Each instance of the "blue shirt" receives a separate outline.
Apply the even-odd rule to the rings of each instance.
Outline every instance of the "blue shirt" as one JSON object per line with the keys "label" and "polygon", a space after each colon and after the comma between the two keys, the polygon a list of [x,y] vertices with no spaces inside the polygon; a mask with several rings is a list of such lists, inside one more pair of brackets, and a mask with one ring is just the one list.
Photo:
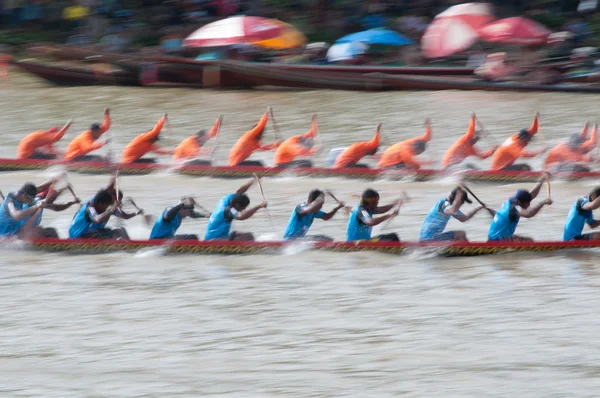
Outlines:
{"label": "blue shirt", "polygon": [[564,228],[563,239],[565,241],[569,241],[582,234],[583,229],[586,223],[591,224],[595,221],[593,217],[593,212],[590,210],[586,210],[582,209],[583,204],[589,203],[589,198],[585,196],[576,201],[571,208]]}
{"label": "blue shirt", "polygon": [[16,193],[9,193],[4,200],[0,206],[0,236],[5,237],[18,235],[21,228],[28,218],[18,221],[11,217],[8,210],[8,204],[11,202],[16,210],[24,210],[27,205],[23,203],[18,201],[15,197]]}
{"label": "blue shirt", "polygon": [[519,222],[520,218],[516,203],[508,199],[497,212],[490,226],[488,234],[488,239],[491,241],[503,240],[512,238]]}
{"label": "blue shirt", "polygon": [[165,217],[170,208],[166,208],[161,214],[154,225],[150,235],[150,239],[166,239],[173,238],[176,232],[180,226],[182,222],[182,218],[178,212],[173,219],[169,221],[165,220],[164,216]]}
{"label": "blue shirt", "polygon": [[451,217],[455,217],[463,214],[459,211],[454,215],[449,215],[444,213],[445,210],[452,205],[446,198],[440,200],[432,207],[427,215],[422,227],[420,237],[421,240],[434,240],[436,236],[442,233]]}
{"label": "blue shirt", "polygon": [[232,221],[239,212],[233,208],[230,203],[235,196],[235,194],[229,194],[220,200],[215,209],[212,213],[208,223],[207,230],[205,236],[205,240],[228,240],[229,238]]}
{"label": "blue shirt", "polygon": [[284,234],[284,240],[289,240],[295,238],[304,237],[307,233],[311,226],[315,218],[321,219],[325,216],[325,212],[321,210],[315,213],[309,214],[302,214],[299,212],[307,206],[307,203],[302,203],[294,208],[289,219],[286,230]]}
{"label": "blue shirt", "polygon": [[[108,219],[102,223],[95,223],[91,219],[99,214],[92,205],[92,200],[90,200],[81,207],[74,217],[69,228],[69,239],[78,238],[83,234],[99,230],[106,227]],[[119,214],[118,210],[112,214]]]}
{"label": "blue shirt", "polygon": [[348,223],[347,230],[347,241],[367,240],[371,239],[372,228],[364,223],[365,220],[372,217],[373,211],[369,212],[362,206],[358,206],[353,209]]}

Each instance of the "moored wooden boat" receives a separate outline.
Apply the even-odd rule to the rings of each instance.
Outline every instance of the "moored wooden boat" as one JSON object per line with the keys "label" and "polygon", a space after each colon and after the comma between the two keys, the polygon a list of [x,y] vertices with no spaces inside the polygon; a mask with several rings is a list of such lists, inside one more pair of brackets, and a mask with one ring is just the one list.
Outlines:
{"label": "moored wooden boat", "polygon": [[[524,172],[514,171],[470,170],[462,172],[447,172],[442,170],[424,169],[415,170],[397,169],[342,168],[336,169],[319,167],[288,169],[274,167],[244,166],[180,165],[132,163],[128,164],[109,164],[105,162],[71,162],[60,160],[55,161],[49,160],[16,159],[0,158],[0,172],[41,170],[56,166],[63,167],[72,172],[87,174],[108,174],[117,167],[122,175],[144,175],[162,171],[172,171],[178,174],[199,177],[226,178],[242,178],[251,177],[256,174],[262,177],[292,176],[308,176],[318,178],[340,178],[370,180],[380,179],[420,181],[428,181],[446,177],[459,175],[466,181],[503,183],[510,182],[533,182],[539,180],[543,173],[539,171]],[[568,173],[553,173],[554,178],[571,181],[600,178],[600,172],[586,172]]]}
{"label": "moored wooden boat", "polygon": [[92,68],[53,65],[45,63],[24,60],[13,62],[13,64],[26,71],[57,85],[106,85],[129,86],[139,86],[138,76],[122,69],[112,69],[109,65],[108,69],[98,67]]}
{"label": "moored wooden boat", "polygon": [[[240,241],[192,241],[140,240],[125,241],[121,240],[71,239],[64,239],[44,238],[26,242],[20,241],[10,241],[2,243],[7,249],[12,247],[55,252],[87,253],[136,252],[141,250],[162,249],[165,253],[184,254],[250,254],[279,253],[289,246],[297,245],[299,243],[274,241],[266,242]],[[306,250],[318,250],[338,252],[359,252],[368,251],[395,254],[400,254],[406,250],[417,250],[436,253],[443,256],[451,257],[475,256],[508,253],[525,252],[547,252],[574,249],[587,249],[600,248],[600,241],[574,241],[570,242],[554,241],[541,241],[539,242],[456,242],[452,243],[438,242],[425,243],[409,242],[324,242],[300,243]]]}

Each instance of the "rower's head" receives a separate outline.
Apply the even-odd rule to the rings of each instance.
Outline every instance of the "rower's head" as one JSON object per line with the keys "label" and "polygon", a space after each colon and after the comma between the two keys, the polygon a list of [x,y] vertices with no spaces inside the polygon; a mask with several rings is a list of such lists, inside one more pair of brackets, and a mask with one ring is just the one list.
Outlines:
{"label": "rower's head", "polygon": [[474,135],[471,140],[471,142],[472,144],[476,144],[481,138],[481,131],[476,131]]}
{"label": "rower's head", "polygon": [[519,189],[515,195],[510,200],[520,207],[524,209],[530,208],[529,207],[533,198],[530,192],[526,190],[522,189]]}
{"label": "rower's head", "polygon": [[321,203],[316,207],[316,211],[320,211],[323,206],[325,199],[325,195],[323,191],[318,189],[314,189],[316,190],[313,190],[309,193],[308,200],[307,204],[311,204],[315,201],[319,201]]}
{"label": "rower's head", "polygon": [[580,135],[581,134],[576,133],[572,134],[569,138],[568,145],[570,149],[574,150],[578,150],[580,146],[584,143],[584,141]]}
{"label": "rower's head", "polygon": [[300,137],[299,141],[304,147],[311,148],[314,146],[314,139],[311,137]]}
{"label": "rower's head", "polygon": [[596,187],[588,196],[589,200],[592,201],[600,197],[600,187]]}
{"label": "rower's head", "polygon": [[37,187],[32,183],[26,183],[21,187],[17,193],[18,199],[21,202],[25,204],[30,204],[34,202],[37,194]]}
{"label": "rower's head", "polygon": [[421,154],[426,150],[426,146],[427,146],[426,142],[422,140],[417,140],[413,145],[413,149],[416,155]]}
{"label": "rower's head", "polygon": [[104,213],[108,207],[112,205],[114,201],[113,193],[109,191],[104,189],[97,192],[97,193],[92,200],[92,205],[98,213]]}
{"label": "rower's head", "polygon": [[361,206],[368,210],[374,210],[378,205],[380,197],[377,191],[376,191],[372,189],[368,189],[363,192],[361,199]]}
{"label": "rower's head", "polygon": [[525,145],[526,145],[530,142],[533,137],[530,133],[528,129],[521,129],[518,135],[518,139]]}
{"label": "rower's head", "polygon": [[95,123],[90,126],[90,130],[92,135],[94,139],[99,139],[102,134],[101,126],[97,123]]}
{"label": "rower's head", "polygon": [[378,150],[378,146],[376,147],[375,147],[368,152],[367,151],[367,156],[372,156],[376,154]]}
{"label": "rower's head", "polygon": [[[453,203],[460,188],[457,187],[452,190],[448,198],[449,203]],[[472,201],[468,196],[467,192],[464,192],[463,190],[463,197],[461,205],[465,203],[465,202],[470,204],[473,202]]]}
{"label": "rower's head", "polygon": [[241,193],[237,193],[233,198],[230,203],[231,206],[238,211],[242,211],[246,209],[249,205],[250,201],[249,197],[245,194]]}
{"label": "rower's head", "polygon": [[192,214],[195,207],[195,202],[193,198],[189,196],[185,196],[181,198],[180,202],[183,206],[179,213],[182,217],[187,217],[191,215]]}
{"label": "rower's head", "polygon": [[202,129],[196,133],[196,139],[199,145],[202,146],[208,139],[206,130]]}

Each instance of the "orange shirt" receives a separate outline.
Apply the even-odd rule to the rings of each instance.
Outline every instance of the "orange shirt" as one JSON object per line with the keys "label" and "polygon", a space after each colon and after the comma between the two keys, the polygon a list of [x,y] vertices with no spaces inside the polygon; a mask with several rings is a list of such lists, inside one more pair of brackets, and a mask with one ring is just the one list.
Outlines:
{"label": "orange shirt", "polygon": [[372,140],[363,142],[358,142],[351,145],[342,152],[337,158],[334,164],[334,168],[339,168],[346,167],[350,165],[358,163],[361,159],[369,153],[378,148],[380,140],[380,134],[376,133]]}
{"label": "orange shirt", "polygon": [[578,150],[574,150],[566,144],[564,143],[558,145],[551,150],[546,158],[544,165],[544,169],[549,169],[562,163],[588,163],[591,159],[591,155],[586,155]]}
{"label": "orange shirt", "polygon": [[[85,155],[104,146],[104,142],[96,142],[92,135],[91,130],[87,130],[71,141],[66,150],[64,157],[67,160],[71,160],[77,157]],[[110,127],[111,123],[111,119],[109,115],[105,115],[103,124],[99,127],[103,135]]]}
{"label": "orange shirt", "polygon": [[[594,127],[589,139],[582,144],[577,150],[573,150],[567,143],[560,144],[553,148],[548,154],[545,161],[544,168],[547,169],[562,163],[590,163],[592,156],[586,154],[595,148],[598,140],[598,135],[597,128]],[[587,136],[587,128],[585,128],[581,135],[585,132]]]}
{"label": "orange shirt", "polygon": [[[537,156],[544,151],[528,152],[526,151],[523,142],[518,139],[519,134],[515,134],[507,139],[495,152],[492,159],[491,170],[497,171],[505,168],[511,165],[520,158],[532,158]],[[537,116],[528,130],[531,136],[536,134],[539,128],[539,119]]]}
{"label": "orange shirt", "polygon": [[407,166],[418,169],[422,166],[415,158],[416,154],[414,150],[413,145],[418,141],[428,142],[431,138],[431,128],[428,124],[425,134],[423,136],[414,138],[400,142],[391,146],[383,153],[377,167],[384,167],[393,166],[403,162]]}
{"label": "orange shirt", "polygon": [[50,130],[41,130],[30,134],[23,138],[19,144],[18,149],[17,157],[21,159],[26,159],[30,157],[40,148],[45,147],[49,153],[56,154],[53,144],[61,139],[69,128],[66,126],[61,129],[54,132]]}
{"label": "orange shirt", "polygon": [[[201,145],[199,145],[196,134],[187,138],[182,141],[176,148],[174,152],[174,160],[180,160],[191,159],[195,158],[199,156],[201,151]],[[214,124],[210,131],[208,132],[207,137],[209,139],[216,136],[220,129],[221,118],[219,118]]]}
{"label": "orange shirt", "polygon": [[492,155],[494,148],[491,149],[483,153],[477,151],[472,142],[475,135],[475,118],[472,116],[467,133],[464,135],[447,150],[442,161],[442,169],[452,165],[461,163],[465,159],[470,156],[476,156],[481,159],[485,159]]}
{"label": "orange shirt", "polygon": [[277,149],[274,159],[274,164],[279,165],[291,162],[298,156],[312,156],[316,152],[316,148],[308,148],[300,142],[300,138],[306,139],[313,138],[317,132],[317,124],[313,121],[310,129],[306,134],[294,136],[284,141]]}
{"label": "orange shirt", "polygon": [[134,138],[124,149],[122,161],[124,163],[131,163],[141,158],[142,156],[151,151],[160,154],[166,155],[172,153],[167,150],[161,150],[159,146],[155,144],[154,139],[159,135],[166,120],[167,119],[163,116],[154,127],[153,129]]}
{"label": "orange shirt", "polygon": [[278,142],[268,145],[261,145],[258,137],[263,131],[268,121],[268,113],[265,112],[258,124],[258,125],[251,130],[245,133],[236,143],[230,151],[228,166],[235,166],[242,162],[252,155],[253,152],[257,150],[270,150],[279,146]]}

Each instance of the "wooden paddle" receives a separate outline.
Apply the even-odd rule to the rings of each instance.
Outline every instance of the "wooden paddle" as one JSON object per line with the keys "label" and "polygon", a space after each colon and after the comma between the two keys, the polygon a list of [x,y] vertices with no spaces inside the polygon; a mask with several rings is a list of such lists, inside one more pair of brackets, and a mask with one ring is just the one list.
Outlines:
{"label": "wooden paddle", "polygon": [[395,218],[398,214],[401,207],[403,203],[410,200],[408,196],[404,191],[403,193],[403,197],[399,202],[394,209],[392,217],[385,221],[381,228],[381,231],[385,231],[391,224],[391,220]]}
{"label": "wooden paddle", "polygon": [[469,189],[464,183],[459,186],[463,189],[475,199],[479,204],[485,208],[492,217],[495,217],[495,212],[487,207],[472,191],[473,190]]}
{"label": "wooden paddle", "polygon": [[[263,202],[268,203],[264,194],[264,192],[261,181],[257,174],[254,174],[255,177],[257,182],[257,185],[259,189]],[[277,231],[276,230],[272,217],[268,209],[265,206],[265,210],[270,222],[272,229],[273,232]]]}
{"label": "wooden paddle", "polygon": [[332,192],[327,190],[325,193],[330,196],[333,200],[339,204],[344,204],[344,206],[343,208],[346,213],[346,214],[350,214],[351,208],[350,206],[345,206],[344,202],[342,202],[336,198]]}
{"label": "wooden paddle", "polygon": [[0,191],[0,196],[3,201],[5,200],[5,196],[1,190]]}
{"label": "wooden paddle", "polygon": [[210,150],[209,154],[211,158],[211,163],[213,162],[217,147],[218,147],[220,135],[221,122],[223,117],[221,114],[219,117],[219,123],[217,131],[215,137],[214,143]]}
{"label": "wooden paddle", "polygon": [[148,225],[154,225],[156,219],[153,215],[147,214],[139,207],[137,205],[134,200],[130,197],[126,197],[127,201],[133,205],[143,216],[144,222]]}
{"label": "wooden paddle", "polygon": [[280,141],[281,139],[281,137],[279,129],[275,119],[273,111],[271,107],[269,107],[270,115],[274,130],[274,136],[276,141]]}

